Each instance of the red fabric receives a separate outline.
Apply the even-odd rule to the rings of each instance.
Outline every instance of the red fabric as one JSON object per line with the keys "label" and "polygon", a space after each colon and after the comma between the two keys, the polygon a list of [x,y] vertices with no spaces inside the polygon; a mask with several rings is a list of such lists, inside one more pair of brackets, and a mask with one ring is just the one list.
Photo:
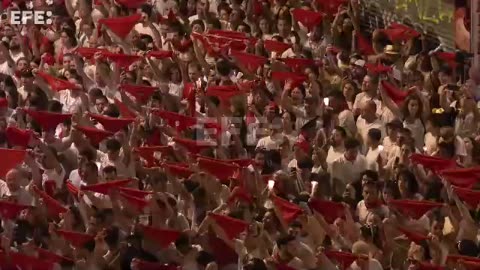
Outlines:
{"label": "red fabric", "polygon": [[77,87],[76,85],[68,81],[57,78],[49,74],[40,71],[36,74],[40,77],[48,84],[53,91],[60,91],[70,89],[76,89]]}
{"label": "red fabric", "polygon": [[8,100],[5,98],[0,98],[0,108],[8,108],[9,104],[8,105]]}
{"label": "red fabric", "polygon": [[480,203],[480,191],[463,188],[455,187],[456,186],[452,187],[454,192],[458,195],[459,198],[473,208],[476,209]]}
{"label": "red fabric", "polygon": [[437,265],[432,264],[428,262],[420,262],[417,267],[418,270],[445,270],[445,267]]}
{"label": "red fabric", "polygon": [[47,261],[48,262],[62,264],[62,263],[67,262],[73,263],[73,260],[67,257],[60,255],[57,254],[49,250],[44,249],[40,248],[36,248],[37,253],[39,258],[42,258],[43,261]]}
{"label": "red fabric", "polygon": [[112,189],[123,187],[129,184],[132,180],[133,179],[127,179],[123,180],[119,180],[111,181],[104,183],[95,184],[84,186],[83,186],[79,189],[83,191],[88,191],[100,193],[106,195],[108,195]]}
{"label": "red fabric", "polygon": [[135,263],[136,263],[137,267],[136,269],[147,270],[181,270],[181,268],[177,266],[173,265],[169,265],[157,262],[151,262],[140,260],[137,259]]}
{"label": "red fabric", "polygon": [[80,191],[80,189],[75,186],[69,181],[67,181],[66,184],[67,189],[76,199],[79,195]]}
{"label": "red fabric", "polygon": [[341,203],[336,202],[317,199],[311,199],[309,202],[309,206],[315,211],[322,215],[327,223],[331,224],[335,222],[336,219],[345,217],[345,206]]}
{"label": "red fabric", "polygon": [[299,148],[306,154],[308,154],[310,151],[310,143],[303,135],[299,135],[296,142],[295,141],[295,146]]}
{"label": "red fabric", "polygon": [[150,226],[146,226],[142,225],[141,227],[143,232],[146,237],[153,240],[163,248],[167,248],[169,245],[177,240],[181,234],[181,232],[179,231],[167,229],[155,228]]}
{"label": "red fabric", "polygon": [[163,167],[165,167],[169,173],[175,175],[175,176],[179,176],[183,178],[189,178],[193,173],[194,172],[187,168],[189,167],[187,167],[179,166],[175,164],[163,164]]}
{"label": "red fabric", "polygon": [[160,24],[164,24],[175,23],[177,20],[176,16],[173,11],[173,9],[171,9],[167,15],[167,17],[162,16],[158,15],[158,23]]}
{"label": "red fabric", "polygon": [[238,95],[246,94],[246,92],[242,91],[241,92],[237,85],[227,85],[223,86],[211,86],[207,87],[206,91],[206,95],[209,96],[214,96],[218,97],[221,101],[227,101],[231,98]]}
{"label": "red fabric", "polygon": [[62,213],[62,214],[67,212],[68,210],[67,208],[62,205],[56,200],[50,196],[45,192],[39,189],[39,188],[35,186],[34,185],[33,190],[43,201],[50,215],[55,216],[57,216]]}
{"label": "red fabric", "polygon": [[450,67],[455,68],[458,64],[456,60],[456,53],[450,52],[438,52],[434,54],[436,55],[436,57],[443,61],[447,63]]}
{"label": "red fabric", "polygon": [[386,81],[381,81],[381,84],[385,92],[392,100],[393,101],[398,104],[401,104],[409,94],[409,91],[404,91],[395,87],[395,86],[390,83]]}
{"label": "red fabric", "polygon": [[320,10],[329,15],[334,15],[338,12],[338,8],[342,5],[346,4],[347,2],[347,0],[318,0],[316,1],[320,6]]}
{"label": "red fabric", "polygon": [[272,196],[271,199],[273,203],[278,210],[281,214],[284,221],[288,224],[294,221],[303,211],[300,207],[286,200],[276,196]]}
{"label": "red fabric", "polygon": [[80,47],[75,50],[75,54],[76,53],[85,58],[91,60],[97,52],[104,53],[108,52],[108,50],[106,49],[96,48]]}
{"label": "red fabric", "polygon": [[115,98],[114,101],[115,104],[118,108],[122,117],[125,118],[136,118],[137,116],[134,112],[129,109],[123,102]]}
{"label": "red fabric", "polygon": [[480,176],[480,166],[469,168],[460,168],[443,170],[438,173],[443,176],[452,185],[464,188],[471,188],[477,183]]}
{"label": "red fabric", "polygon": [[271,71],[271,76],[272,80],[277,81],[282,81],[280,82],[287,81],[292,81],[292,87],[294,88],[300,85],[308,79],[305,75],[301,75],[291,72],[285,72],[273,71],[272,73]]}
{"label": "red fabric", "polygon": [[221,239],[210,233],[208,239],[208,243],[210,247],[210,251],[213,255],[220,269],[224,266],[238,262],[238,254],[228,245]]}
{"label": "red fabric", "polygon": [[473,262],[480,263],[480,258],[467,256],[457,255],[450,255],[448,256],[447,257],[447,261],[454,262],[462,261],[465,262]]}
{"label": "red fabric", "polygon": [[203,158],[199,158],[198,161],[198,165],[201,170],[203,170],[219,179],[221,182],[228,183],[231,178],[235,175],[239,168],[237,165],[225,163],[226,162],[219,162],[214,160]]}
{"label": "red fabric", "polygon": [[389,27],[389,29],[397,29],[402,30],[406,33],[404,35],[408,37],[413,38],[420,36],[421,34],[417,31],[408,26],[404,25],[405,24],[392,23]]}
{"label": "red fabric", "polygon": [[138,153],[138,155],[146,161],[147,165],[147,167],[151,167],[155,166],[157,162],[154,157],[155,152],[161,152],[163,156],[164,155],[168,155],[168,154],[172,153],[172,148],[169,146],[153,146],[151,147],[137,147],[134,152]]}
{"label": "red fabric", "polygon": [[374,55],[375,53],[371,42],[362,35],[360,33],[356,33],[357,40],[357,46],[359,51],[364,55]]}
{"label": "red fabric", "polygon": [[[368,64],[365,65],[368,71],[375,74],[379,74],[388,73],[392,71],[394,69],[390,66],[386,66],[379,63],[377,64],[366,63]],[[384,82],[383,80],[382,82]]]}
{"label": "red fabric", "polygon": [[173,139],[175,143],[180,145],[186,148],[187,150],[188,151],[192,153],[197,154],[204,150],[212,147],[216,147],[216,144],[210,142],[204,141],[192,140],[175,137]]}
{"label": "red fabric", "polygon": [[429,211],[436,208],[444,206],[442,205],[444,204],[428,201],[406,200],[393,200],[389,201],[389,205],[390,204],[403,214],[410,217],[414,219],[419,219]]}
{"label": "red fabric", "polygon": [[418,37],[421,34],[415,30],[408,27],[408,26],[397,24],[392,24],[388,29],[384,29],[383,31],[388,37],[392,42],[403,41],[404,41]]}
{"label": "red fabric", "polygon": [[155,50],[157,51],[152,51],[148,52],[146,56],[149,57],[160,59],[170,58],[173,57],[173,51],[163,50]]}
{"label": "red fabric", "polygon": [[197,124],[197,118],[193,117],[191,117],[176,113],[168,111],[158,110],[153,110],[152,113],[157,116],[165,120],[169,126],[174,127],[177,131],[181,132]]}
{"label": "red fabric", "polygon": [[455,160],[445,159],[419,154],[413,154],[409,157],[412,163],[421,165],[425,168],[433,171],[437,171],[449,168],[453,168],[457,166]]}
{"label": "red fabric", "polygon": [[288,49],[292,47],[290,44],[285,43],[273,40],[265,40],[264,42],[264,46],[267,51],[272,52],[276,52],[277,54],[281,54]]}
{"label": "red fabric", "polygon": [[117,118],[101,115],[89,113],[89,116],[101,124],[105,130],[115,133],[123,129],[130,124],[136,120],[132,118]]}
{"label": "red fabric", "polygon": [[97,145],[108,137],[109,137],[114,135],[114,133],[107,131],[98,129],[93,127],[81,126],[76,126],[75,128],[84,134],[90,141],[93,145]]}
{"label": "red fabric", "polygon": [[100,33],[101,26],[104,25],[108,28],[116,35],[121,39],[125,39],[134,27],[141,19],[141,14],[138,13],[130,16],[121,17],[107,18],[103,18],[98,21],[98,33]]}
{"label": "red fabric", "polygon": [[241,52],[235,51],[231,51],[231,55],[237,62],[239,64],[248,71],[254,74],[256,74],[258,68],[262,66],[267,62],[267,58],[260,56],[259,56],[252,54]]}
{"label": "red fabric", "polygon": [[87,243],[93,240],[95,236],[93,235],[86,234],[73,231],[60,230],[56,230],[56,232],[59,236],[63,238],[75,247],[80,248],[81,248]]}
{"label": "red fabric", "polygon": [[195,87],[194,83],[186,83],[184,84],[183,95],[183,99],[187,100],[188,103],[189,115],[193,117],[194,115],[195,117],[196,107],[196,98]]}
{"label": "red fabric", "polygon": [[12,146],[17,146],[21,147],[25,150],[27,148],[32,137],[33,133],[31,130],[25,130],[19,129],[15,127],[7,127],[5,131],[6,138],[8,143]]}
{"label": "red fabric", "polygon": [[322,19],[323,17],[322,13],[304,9],[300,8],[296,8],[291,12],[294,20],[300,22],[303,26],[307,27],[310,31],[316,26],[321,26]]}
{"label": "red fabric", "polygon": [[397,229],[402,233],[411,241],[419,245],[424,241],[428,239],[428,237],[418,232],[413,231],[400,227]]}
{"label": "red fabric", "polygon": [[149,202],[143,198],[139,198],[139,197],[128,194],[124,192],[120,192],[120,196],[124,198],[126,201],[127,202],[138,211],[141,212],[143,212],[144,208],[148,206]]}
{"label": "red fabric", "polygon": [[479,270],[480,268],[480,262],[472,261],[462,261],[462,263],[463,267],[467,270]]}
{"label": "red fabric", "polygon": [[57,189],[57,185],[55,180],[46,180],[43,184],[43,188],[46,194],[50,196],[54,196],[55,193]]}
{"label": "red fabric", "polygon": [[300,73],[304,71],[305,68],[310,66],[315,65],[315,61],[311,59],[303,58],[281,58],[283,59],[279,59],[288,66],[294,72]]}
{"label": "red fabric", "polygon": [[136,100],[138,102],[143,103],[141,104],[146,104],[150,98],[158,88],[156,87],[149,86],[143,85],[134,85],[122,84],[124,85],[120,85],[120,89],[128,93],[133,96]]}
{"label": "red fabric", "polygon": [[341,269],[345,269],[349,268],[352,263],[359,258],[358,257],[358,256],[348,252],[336,251],[329,250],[324,252],[325,256],[331,260],[332,262],[337,264]]}
{"label": "red fabric", "polygon": [[19,269],[24,269],[47,270],[52,270],[54,269],[54,265],[55,264],[50,261],[46,260],[43,259],[45,258],[38,258],[21,253],[17,252],[10,251],[8,255],[11,263],[13,265],[14,265],[21,268]]}
{"label": "red fabric", "polygon": [[222,215],[214,214],[212,213],[208,216],[213,219],[217,225],[223,229],[228,238],[232,240],[236,238],[243,232],[248,228],[248,223],[242,220],[237,219]]}
{"label": "red fabric", "polygon": [[246,34],[242,32],[233,31],[223,30],[213,29],[209,29],[211,30],[208,30],[207,34],[220,36],[223,37],[235,39],[241,39],[246,38]]}
{"label": "red fabric", "polygon": [[24,109],[25,112],[42,127],[43,130],[47,130],[47,131],[55,129],[58,125],[58,124],[62,123],[71,118],[72,114],[67,114],[50,112],[46,111],[37,111],[26,109]]}
{"label": "red fabric", "polygon": [[148,1],[146,0],[115,0],[117,3],[130,9],[136,9],[140,7]]}
{"label": "red fabric", "polygon": [[0,177],[5,177],[5,176],[10,170],[24,162],[26,151],[24,150],[2,149],[0,149]]}
{"label": "red fabric", "polygon": [[204,159],[207,159],[219,162],[230,164],[236,164],[241,167],[248,167],[248,166],[253,164],[254,162],[254,160],[250,159],[228,159],[222,160],[224,159],[218,159],[207,157],[196,155],[196,157],[200,157]]}
{"label": "red fabric", "polygon": [[240,201],[244,202],[248,204],[253,204],[254,200],[253,198],[244,188],[240,187],[236,187],[232,192],[228,200],[228,203],[231,204],[236,203],[234,202]]}
{"label": "red fabric", "polygon": [[132,64],[137,61],[139,61],[143,58],[137,55],[130,55],[118,53],[113,53],[107,52],[102,54],[103,56],[119,65],[120,67],[124,68],[128,67]]}
{"label": "red fabric", "polygon": [[31,207],[27,205],[23,205],[7,201],[0,200],[0,216],[5,219],[8,219],[12,220],[16,218],[22,211],[30,208]]}
{"label": "red fabric", "polygon": [[131,196],[139,198],[144,198],[149,195],[154,193],[151,191],[146,191],[137,189],[121,187],[117,189],[122,193]]}

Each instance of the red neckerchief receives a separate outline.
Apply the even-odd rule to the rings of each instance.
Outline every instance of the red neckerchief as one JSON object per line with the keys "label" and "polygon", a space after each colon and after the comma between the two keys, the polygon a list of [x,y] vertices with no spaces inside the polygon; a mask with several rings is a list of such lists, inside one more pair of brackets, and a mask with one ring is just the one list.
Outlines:
{"label": "red neckerchief", "polygon": [[368,210],[370,210],[378,208],[382,205],[382,202],[378,199],[371,203],[367,203],[365,200],[365,205]]}
{"label": "red neckerchief", "polygon": [[345,159],[348,161],[353,163],[356,159],[357,157],[353,158],[355,159],[350,159],[346,157],[348,156],[344,155]]}
{"label": "red neckerchief", "polygon": [[279,251],[278,251],[273,255],[272,256],[273,261],[277,264],[287,264],[291,261],[289,260],[287,261],[282,259],[279,254]]}

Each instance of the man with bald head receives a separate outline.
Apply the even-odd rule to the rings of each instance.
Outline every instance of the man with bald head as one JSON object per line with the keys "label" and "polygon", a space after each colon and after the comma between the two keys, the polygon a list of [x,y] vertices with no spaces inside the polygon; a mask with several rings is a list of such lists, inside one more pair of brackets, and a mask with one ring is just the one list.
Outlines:
{"label": "man with bald head", "polygon": [[16,168],[12,169],[6,174],[5,181],[0,181],[0,194],[1,198],[21,204],[26,205],[31,205],[33,200],[32,196],[27,190],[26,186],[24,185],[25,180],[23,176],[21,171]]}
{"label": "man with bald head", "polygon": [[385,134],[385,130],[384,127],[385,125],[381,119],[377,117],[377,105],[375,101],[371,100],[367,100],[363,102],[361,108],[360,115],[357,120],[357,127],[359,136],[362,141],[362,145],[365,145],[368,137],[368,133],[370,129],[375,128],[381,131],[382,135],[382,141]]}

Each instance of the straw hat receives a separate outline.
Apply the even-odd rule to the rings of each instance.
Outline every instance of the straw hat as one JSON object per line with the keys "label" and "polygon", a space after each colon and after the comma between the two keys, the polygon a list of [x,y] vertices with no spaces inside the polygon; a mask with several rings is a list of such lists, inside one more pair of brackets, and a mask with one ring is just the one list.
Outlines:
{"label": "straw hat", "polygon": [[398,49],[396,48],[392,45],[387,45],[384,49],[384,53],[387,54],[394,55],[398,55],[399,53]]}

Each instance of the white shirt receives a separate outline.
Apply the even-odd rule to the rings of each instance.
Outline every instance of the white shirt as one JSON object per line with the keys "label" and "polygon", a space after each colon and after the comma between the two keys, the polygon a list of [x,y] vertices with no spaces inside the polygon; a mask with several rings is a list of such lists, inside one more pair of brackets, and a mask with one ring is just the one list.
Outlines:
{"label": "white shirt", "polygon": [[347,109],[338,114],[338,121],[339,121],[338,125],[346,129],[350,136],[353,136],[357,131],[356,123],[355,122],[353,112]]}
{"label": "white shirt", "polygon": [[359,134],[360,134],[364,145],[367,140],[369,130],[373,128],[379,129],[381,132],[382,136],[381,141],[385,135],[385,126],[382,120],[377,118],[376,120],[370,123],[367,123],[365,119],[360,116],[357,120],[357,126]]}
{"label": "white shirt", "polygon": [[[344,189],[346,185],[355,181],[359,179],[361,174],[365,171],[367,167],[367,163],[365,157],[359,153],[356,158],[353,162],[346,160],[345,156],[343,155],[339,158],[333,162],[331,175],[332,179],[339,179],[334,181],[338,183],[336,189],[338,193],[342,194]],[[340,181],[340,183],[337,182]]]}
{"label": "white shirt", "polygon": [[113,166],[116,168],[118,176],[127,178],[131,177],[135,177],[135,165],[133,159],[131,161],[129,165],[130,166],[126,166],[123,161],[123,155],[124,157],[123,151],[122,151],[117,159],[113,161],[109,159],[107,154],[102,153],[99,155],[100,167],[100,171],[102,171],[105,167],[109,166]]}
{"label": "white shirt", "polygon": [[384,156],[382,153],[384,152],[383,151],[382,152],[378,146],[376,149],[372,149],[371,146],[368,150],[367,155],[365,156],[367,163],[367,169],[370,170],[379,172],[378,171],[378,162],[377,162],[379,155],[381,155],[382,154],[382,159]]}
{"label": "white shirt", "polygon": [[365,102],[371,100],[372,100],[375,102],[377,110],[377,115],[382,115],[382,105],[381,101],[377,98],[376,97],[372,99],[372,98],[368,96],[365,92],[360,92],[360,93],[356,95],[355,100],[353,105],[353,109],[360,109],[364,103]]}
{"label": "white shirt", "polygon": [[32,205],[33,201],[33,197],[32,196],[25,188],[21,187],[20,187],[18,191],[14,192],[10,192],[6,182],[2,180],[0,180],[0,197],[3,197],[8,196],[6,197],[12,196],[16,197],[18,203],[24,205]]}
{"label": "white shirt", "polygon": [[66,174],[65,170],[61,164],[60,166],[62,171],[58,172],[54,169],[46,169],[42,175],[42,185],[45,185],[46,182],[50,180],[54,180],[56,185],[56,188],[59,189],[63,187],[63,184]]}
{"label": "white shirt", "polygon": [[[385,217],[388,215],[389,211],[388,207],[384,205],[382,205],[374,209],[368,209],[365,204],[364,199],[357,204],[356,213],[361,224],[366,224],[366,222],[369,216],[375,214],[383,216],[381,217]],[[374,210],[376,211],[371,211]]]}
{"label": "white shirt", "polygon": [[75,113],[78,108],[82,108],[82,101],[81,96],[76,97],[72,97],[70,92],[72,91],[70,90],[64,90],[59,93],[59,96],[58,101],[63,104],[63,108],[64,112],[69,113]]}
{"label": "white shirt", "polygon": [[267,150],[277,150],[279,149],[281,144],[284,140],[283,139],[283,135],[281,134],[276,134],[278,135],[274,135],[274,137],[270,136],[267,136],[260,139],[257,144],[256,148],[263,148]]}
{"label": "white shirt", "polygon": [[10,75],[10,76],[14,75],[14,73],[13,69],[9,66],[7,61],[6,61],[0,64],[0,73],[3,74]]}
{"label": "white shirt", "polygon": [[335,149],[333,146],[331,146],[328,151],[327,155],[326,160],[328,167],[328,171],[331,172],[332,166],[334,161],[343,156],[345,151],[343,147]]}

